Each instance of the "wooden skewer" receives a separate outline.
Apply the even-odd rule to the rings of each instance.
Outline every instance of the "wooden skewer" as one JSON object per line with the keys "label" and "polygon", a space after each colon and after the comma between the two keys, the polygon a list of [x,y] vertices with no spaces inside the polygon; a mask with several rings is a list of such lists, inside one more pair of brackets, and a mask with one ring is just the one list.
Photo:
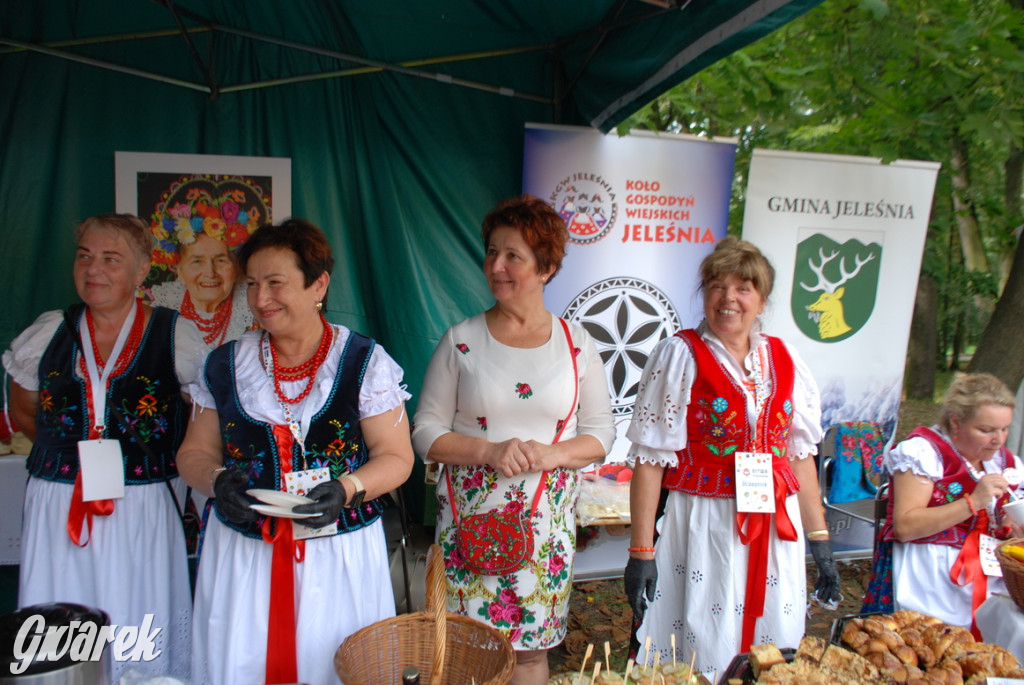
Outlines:
{"label": "wooden skewer", "polygon": [[644,668],[648,666],[650,655],[650,646],[652,640],[650,636],[645,639],[644,650],[644,657],[643,662]]}
{"label": "wooden skewer", "polygon": [[676,664],[676,637],[674,632],[670,636],[670,642],[672,654],[672,662],[674,668]]}
{"label": "wooden skewer", "polygon": [[695,650],[691,652],[691,658],[689,666],[688,683],[693,677],[693,671],[695,660]]}
{"label": "wooden skewer", "polygon": [[605,668],[607,671],[611,671],[610,662],[610,652],[611,650],[609,641],[604,641],[605,663]]}
{"label": "wooden skewer", "polygon": [[624,681],[628,681],[634,666],[634,659],[628,659],[624,675]]}
{"label": "wooden skewer", "polygon": [[657,670],[659,666],[661,656],[661,652],[659,651],[655,651],[653,666],[655,670]]}
{"label": "wooden skewer", "polygon": [[594,665],[593,673],[590,681],[590,685],[594,685],[595,682],[601,670],[602,665],[600,661],[596,661]]}
{"label": "wooden skewer", "polygon": [[583,674],[586,668],[586,664],[592,655],[593,651],[593,645],[592,643],[588,645],[581,667],[579,675],[578,680],[583,680]]}

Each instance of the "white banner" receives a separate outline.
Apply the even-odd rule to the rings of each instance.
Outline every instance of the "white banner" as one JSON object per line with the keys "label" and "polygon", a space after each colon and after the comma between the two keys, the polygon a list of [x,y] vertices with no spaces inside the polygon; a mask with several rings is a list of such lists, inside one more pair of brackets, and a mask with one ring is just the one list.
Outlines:
{"label": "white banner", "polygon": [[766,332],[778,336],[797,348],[812,370],[822,394],[823,427],[842,421],[873,421],[881,425],[888,439],[894,432],[901,396],[906,352],[921,260],[939,163],[903,160],[884,165],[876,158],[755,150],[752,158],[745,207],[743,237],[758,246],[776,269],[775,287],[763,318]]}
{"label": "white banner", "polygon": [[683,327],[691,327],[700,321],[702,304],[698,295],[698,264],[726,233],[736,145],[673,135],[605,135],[588,128],[528,125],[525,134],[523,191],[546,200],[568,221],[571,242],[562,270],[544,290],[547,308],[583,326],[592,334],[605,363],[619,436],[608,461],[623,460],[629,445],[625,437],[642,369],[654,344]]}

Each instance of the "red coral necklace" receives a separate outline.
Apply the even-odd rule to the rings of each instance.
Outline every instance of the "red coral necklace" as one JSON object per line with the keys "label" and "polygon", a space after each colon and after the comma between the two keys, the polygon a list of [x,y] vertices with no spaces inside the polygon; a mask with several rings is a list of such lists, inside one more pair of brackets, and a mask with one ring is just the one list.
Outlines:
{"label": "red coral necklace", "polygon": [[218,344],[224,341],[225,335],[232,316],[233,308],[233,294],[231,294],[216,307],[213,318],[207,319],[202,317],[195,308],[187,289],[182,300],[180,311],[181,315],[188,319],[193,321],[203,334],[204,340],[208,345]]}
{"label": "red coral necklace", "polygon": [[[326,358],[331,346],[333,334],[330,326],[321,313],[320,317],[323,327],[323,333],[316,351],[310,359],[299,365],[292,367],[284,367],[280,365],[277,350],[272,341],[269,346],[273,363],[273,377],[275,394],[282,403],[291,404],[297,404],[307,397],[311,391],[318,370]],[[293,382],[306,380],[305,386],[298,396],[291,398],[287,397],[282,387],[282,382]]]}

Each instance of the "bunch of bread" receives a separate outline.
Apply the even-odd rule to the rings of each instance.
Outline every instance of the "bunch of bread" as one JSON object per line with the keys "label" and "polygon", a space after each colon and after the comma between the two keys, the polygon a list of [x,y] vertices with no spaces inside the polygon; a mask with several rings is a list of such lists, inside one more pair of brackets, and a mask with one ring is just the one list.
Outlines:
{"label": "bunch of bread", "polygon": [[893,613],[853,619],[844,626],[841,641],[878,668],[881,674],[892,681],[914,685],[957,685],[982,682],[988,677],[1024,678],[1024,671],[1012,653],[1002,647],[986,643],[978,643],[967,628],[949,625],[934,617],[917,612],[904,610]]}
{"label": "bunch of bread", "polygon": [[[803,638],[792,661],[787,662],[780,650],[772,643],[752,646],[749,661],[756,682],[763,685],[788,685],[794,683],[810,685],[849,685],[884,681],[876,667],[865,658],[840,646],[830,645],[820,638],[808,636]],[[744,680],[730,678],[727,685],[740,685]]]}

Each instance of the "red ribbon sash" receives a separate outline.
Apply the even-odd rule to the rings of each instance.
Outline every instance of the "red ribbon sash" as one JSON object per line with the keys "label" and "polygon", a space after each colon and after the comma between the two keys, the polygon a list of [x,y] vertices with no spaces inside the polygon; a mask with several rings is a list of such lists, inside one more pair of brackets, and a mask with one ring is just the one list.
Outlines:
{"label": "red ribbon sash", "polygon": [[977,611],[987,598],[987,577],[982,568],[980,558],[980,535],[988,529],[988,512],[984,510],[977,515],[974,526],[965,539],[964,544],[953,565],[950,570],[950,578],[953,583],[960,586],[972,585],[972,614],[971,631],[977,641],[983,640],[974,618]]}
{"label": "red ribbon sash", "polygon": [[[110,516],[114,510],[114,501],[110,499],[95,500],[87,502],[83,501],[83,495],[82,474],[80,469],[74,484],[66,528],[72,542],[79,547],[85,547],[91,539],[92,531],[93,516]],[[81,536],[83,520],[86,524],[88,532],[88,537],[83,543]]]}
{"label": "red ribbon sash", "polygon": [[[304,556],[304,540],[294,541],[291,521],[283,520],[272,523],[271,517],[266,517],[262,527],[262,535],[265,542],[273,545],[272,558],[266,665],[266,685],[297,682],[295,587],[293,562],[302,563]],[[291,459],[293,438],[289,428],[284,425],[274,425],[273,430],[280,460],[282,487],[285,474],[292,471]]]}
{"label": "red ribbon sash", "polygon": [[[741,543],[748,546],[748,568],[745,594],[741,646],[740,652],[749,652],[753,639],[756,620],[763,616],[766,593],[767,571],[771,537],[771,514],[763,513],[737,512],[737,526]],[[782,475],[781,468],[789,467],[785,459],[773,459],[773,468],[775,503],[775,527],[780,540],[797,541],[797,532],[786,510],[787,484]]]}

